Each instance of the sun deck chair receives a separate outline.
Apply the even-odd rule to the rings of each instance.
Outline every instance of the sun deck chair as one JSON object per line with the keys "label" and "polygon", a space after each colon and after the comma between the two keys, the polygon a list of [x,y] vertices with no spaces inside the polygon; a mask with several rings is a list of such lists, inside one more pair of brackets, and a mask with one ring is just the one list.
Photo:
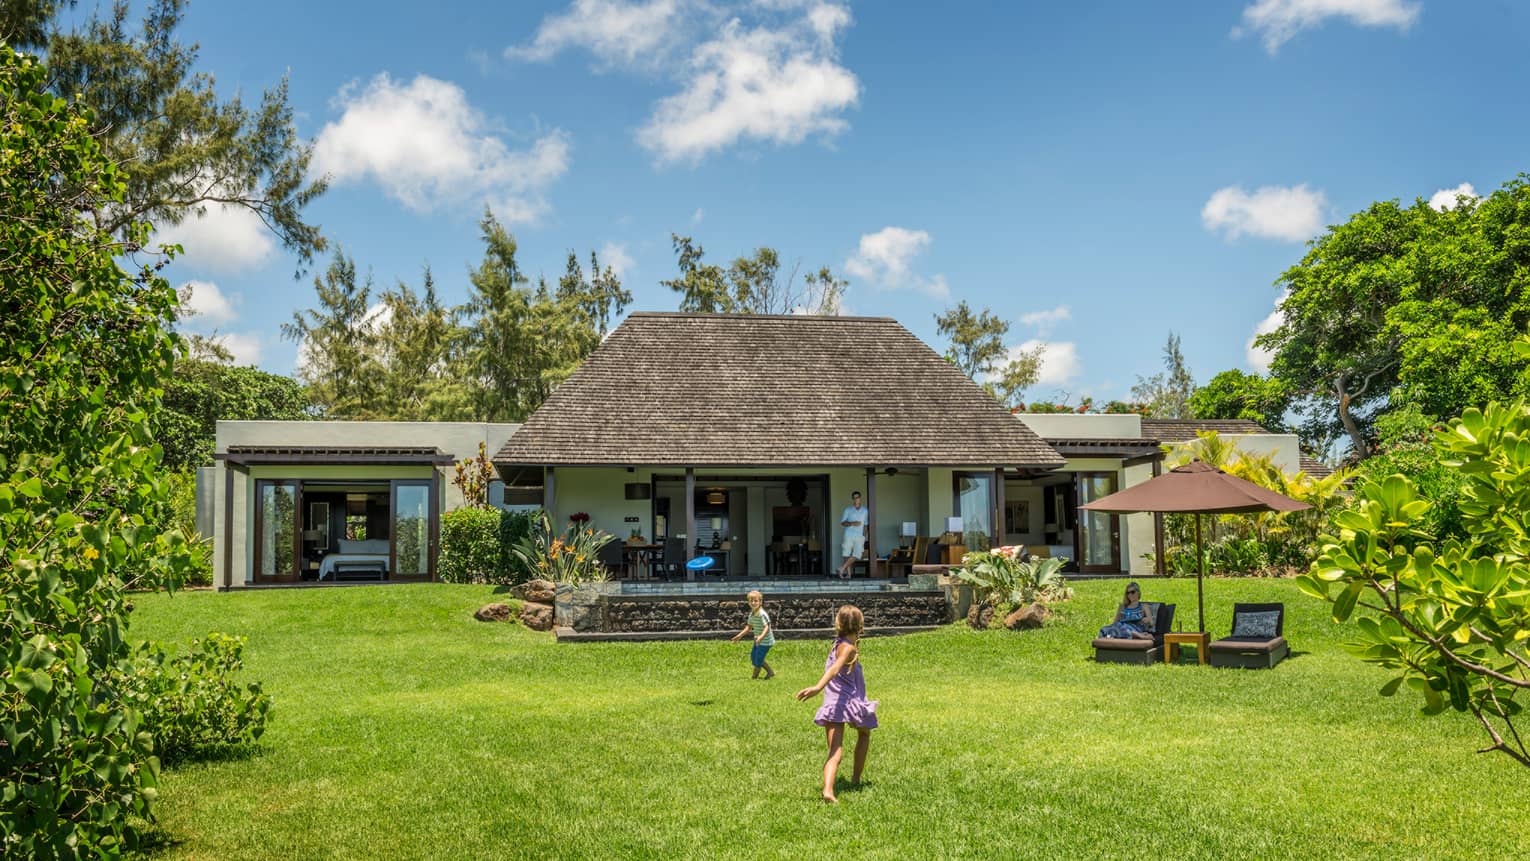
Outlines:
{"label": "sun deck chair", "polygon": [[1229,668],[1271,668],[1290,653],[1283,635],[1283,622],[1284,606],[1280,603],[1234,604],[1232,629],[1230,636],[1210,643],[1208,649],[1211,666]]}
{"label": "sun deck chair", "polygon": [[1156,604],[1153,616],[1155,621],[1152,640],[1106,638],[1097,638],[1092,641],[1096,662],[1116,662],[1149,665],[1159,662],[1163,657],[1163,633],[1171,630],[1176,605],[1152,602],[1142,602],[1150,606]]}

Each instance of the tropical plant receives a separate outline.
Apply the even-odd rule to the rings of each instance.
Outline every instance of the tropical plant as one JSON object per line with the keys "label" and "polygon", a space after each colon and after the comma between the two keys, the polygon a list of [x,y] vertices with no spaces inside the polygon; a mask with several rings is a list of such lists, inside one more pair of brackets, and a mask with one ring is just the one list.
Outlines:
{"label": "tropical plant", "polygon": [[198,551],[179,531],[163,529],[169,500],[152,434],[163,387],[180,344],[171,331],[178,295],[158,271],[162,258],[143,262],[136,256],[148,238],[149,226],[135,223],[110,232],[88,215],[125,210],[126,181],[90,133],[98,119],[82,106],[49,93],[50,73],[35,61],[0,43],[0,309],[0,486],[0,823],[0,856],[11,858],[116,857],[135,846],[154,797],[158,762],[140,712],[107,682],[119,662],[129,657],[129,588],[175,587],[188,572]]}
{"label": "tropical plant", "polygon": [[985,551],[969,552],[963,556],[962,566],[953,573],[958,580],[971,586],[977,602],[994,606],[1008,605],[1017,606],[1038,602],[1049,603],[1070,598],[1072,594],[1060,572],[1067,560],[1063,558],[1024,558],[1024,548],[1019,546],[1002,546]]}
{"label": "tropical plant", "polygon": [[492,464],[486,456],[486,444],[480,440],[477,455],[473,458],[465,459],[456,463],[452,482],[462,493],[465,505],[472,508],[492,508],[488,500],[488,487],[495,478],[496,473]]}
{"label": "tropical plant", "polygon": [[[1391,697],[1404,685],[1424,698],[1423,713],[1433,715],[1448,707],[1474,715],[1492,742],[1482,752],[1499,751],[1530,768],[1530,749],[1514,724],[1530,679],[1530,532],[1530,404],[1523,400],[1509,404],[1491,403],[1486,410],[1469,409],[1433,438],[1437,458],[1463,476],[1461,510],[1467,536],[1440,540],[1427,529],[1432,502],[1421,498],[1412,482],[1400,474],[1362,484],[1351,506],[1336,516],[1337,535],[1327,537],[1322,553],[1299,583],[1305,592],[1331,603],[1335,621],[1349,620],[1358,606],[1371,612],[1356,618],[1357,640],[1350,649],[1360,659],[1397,672],[1379,691]],[[1520,346],[1521,358],[1530,358],[1530,346]]]}
{"label": "tropical plant", "polygon": [[242,686],[232,678],[241,669],[244,638],[211,632],[205,638],[193,640],[183,654],[169,654],[155,644],[143,644],[115,683],[125,700],[143,714],[143,726],[154,738],[156,752],[163,764],[224,756],[249,747],[263,735],[270,715],[271,699],[257,682]]}
{"label": "tropical plant", "polygon": [[[1349,471],[1339,470],[1321,478],[1301,471],[1290,473],[1281,469],[1269,455],[1242,452],[1235,443],[1213,432],[1204,432],[1190,445],[1170,449],[1165,464],[1172,468],[1196,459],[1265,488],[1310,505],[1307,510],[1285,513],[1272,512],[1202,516],[1206,568],[1209,573],[1240,574],[1260,576],[1288,574],[1305,569],[1318,552],[1321,537],[1334,515],[1346,502]],[[1176,574],[1191,574],[1197,571],[1194,514],[1172,514],[1165,517],[1166,570]]]}
{"label": "tropical plant", "polygon": [[528,535],[512,547],[511,554],[539,577],[561,583],[577,584],[608,579],[609,573],[599,560],[599,550],[616,537],[602,531],[572,524],[560,532],[555,532],[547,513],[543,512],[536,518]]}

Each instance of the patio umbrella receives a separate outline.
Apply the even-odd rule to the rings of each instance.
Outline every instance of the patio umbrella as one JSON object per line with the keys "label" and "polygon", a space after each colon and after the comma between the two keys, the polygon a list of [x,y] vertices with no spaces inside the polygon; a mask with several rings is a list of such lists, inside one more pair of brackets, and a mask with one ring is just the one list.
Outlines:
{"label": "patio umbrella", "polygon": [[1200,518],[1202,514],[1285,512],[1308,509],[1309,505],[1224,472],[1196,459],[1190,463],[1126,489],[1082,505],[1080,509],[1115,514],[1142,513],[1194,513],[1197,555],[1197,590],[1200,631],[1205,632],[1202,578],[1204,573]]}

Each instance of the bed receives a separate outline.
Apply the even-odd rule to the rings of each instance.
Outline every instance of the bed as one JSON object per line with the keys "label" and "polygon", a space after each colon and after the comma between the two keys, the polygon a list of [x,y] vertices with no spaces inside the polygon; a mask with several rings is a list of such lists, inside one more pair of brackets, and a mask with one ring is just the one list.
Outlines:
{"label": "bed", "polygon": [[325,556],[321,564],[319,576],[320,581],[344,579],[346,575],[361,573],[373,575],[378,579],[386,579],[389,565],[389,540],[379,539],[361,541],[341,539],[337,543],[338,552]]}

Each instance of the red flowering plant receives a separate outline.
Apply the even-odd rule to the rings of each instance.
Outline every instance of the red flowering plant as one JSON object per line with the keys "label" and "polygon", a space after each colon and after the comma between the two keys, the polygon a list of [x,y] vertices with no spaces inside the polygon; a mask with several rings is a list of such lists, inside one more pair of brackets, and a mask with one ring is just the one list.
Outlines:
{"label": "red flowering plant", "polygon": [[570,514],[569,521],[576,526],[581,527],[588,523],[591,518],[589,514],[581,511]]}

